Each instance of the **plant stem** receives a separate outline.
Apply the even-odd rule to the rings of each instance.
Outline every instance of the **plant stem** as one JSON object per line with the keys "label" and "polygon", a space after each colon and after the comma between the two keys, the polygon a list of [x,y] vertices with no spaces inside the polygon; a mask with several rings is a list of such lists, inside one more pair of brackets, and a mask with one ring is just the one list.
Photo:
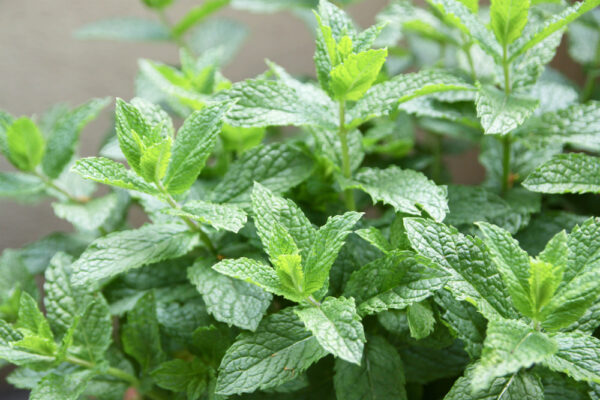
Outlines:
{"label": "plant stem", "polygon": [[472,45],[470,42],[468,45],[463,48],[463,52],[465,53],[470,70],[473,81],[477,81],[477,74],[475,68],[473,59],[471,54],[470,51]]}
{"label": "plant stem", "polygon": [[[512,142],[510,133],[508,133],[501,138],[503,150],[502,169],[502,193],[506,194],[511,187],[511,148]],[[507,60],[507,46],[504,44],[503,51],[503,62],[505,94],[508,98],[511,92],[509,64]]]}
{"label": "plant stem", "polygon": [[507,47],[508,46],[504,45],[503,50],[503,59],[504,83],[504,87],[506,96],[510,95],[511,90],[510,79],[510,73],[509,64],[507,58]]}
{"label": "plant stem", "polygon": [[[179,218],[194,232],[198,233],[202,241],[213,255],[217,255],[217,251],[212,242],[208,236],[195,221],[188,217],[182,216]],[[172,196],[168,192],[158,179],[155,183],[167,201],[168,204],[174,209],[181,210],[182,208]]]}
{"label": "plant stem", "polygon": [[87,203],[90,200],[82,198],[79,198],[70,193],[66,190],[58,185],[49,177],[42,173],[38,171],[32,171],[31,173],[42,180],[45,185],[51,188],[60,193],[66,197],[71,201],[76,203],[83,204]]}
{"label": "plant stem", "polygon": [[597,45],[594,61],[592,66],[587,69],[586,80],[583,87],[581,95],[581,102],[586,102],[592,97],[594,90],[596,80],[600,74],[598,70],[600,66],[600,40],[599,38]]}
{"label": "plant stem", "polygon": [[[340,140],[342,155],[342,173],[345,178],[350,179],[352,175],[349,154],[349,150],[347,138],[348,133],[345,124],[345,106],[346,108],[345,100],[340,100],[339,105],[339,128],[338,135]],[[346,189],[344,192],[345,205],[348,210],[354,211],[356,208],[354,197],[354,193],[352,189]]]}
{"label": "plant stem", "polygon": [[157,12],[160,22],[165,26],[165,28],[169,31],[171,38],[179,47],[183,48],[191,53],[191,49],[187,42],[180,36],[173,33],[173,28],[164,10],[165,9],[159,9],[155,12]]}
{"label": "plant stem", "polygon": [[[134,376],[130,374],[123,370],[113,367],[109,367],[105,373],[116,378],[126,382],[135,387],[140,387],[140,381]],[[92,369],[96,367],[94,363],[72,356],[67,356],[65,360],[66,361],[72,364],[80,366],[88,369]]]}
{"label": "plant stem", "polygon": [[306,300],[314,306],[316,307],[320,307],[321,305],[320,301],[319,303],[312,295],[308,297],[307,298]]}
{"label": "plant stem", "polygon": [[430,135],[434,141],[432,150],[434,158],[432,165],[431,174],[433,180],[437,183],[441,183],[442,171],[443,164],[442,151],[442,144],[443,139],[441,135],[432,132]]}

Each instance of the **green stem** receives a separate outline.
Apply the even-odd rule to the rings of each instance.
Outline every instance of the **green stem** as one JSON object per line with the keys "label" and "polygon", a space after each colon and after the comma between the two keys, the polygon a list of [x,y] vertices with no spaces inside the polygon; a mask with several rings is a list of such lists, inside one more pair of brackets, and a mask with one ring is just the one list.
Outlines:
{"label": "green stem", "polygon": [[584,102],[588,101],[592,97],[594,90],[596,80],[600,74],[600,73],[597,69],[600,65],[600,40],[598,40],[594,61],[592,66],[587,70],[586,80],[583,87],[581,97],[581,101]]}
{"label": "green stem", "polygon": [[311,294],[306,300],[314,306],[316,307],[320,307],[321,305],[321,303],[315,299]]}
{"label": "green stem", "polygon": [[[512,142],[510,133],[508,133],[502,138],[503,154],[502,165],[503,169],[502,176],[502,193],[506,194],[511,187],[511,150]],[[508,98],[511,92],[509,63],[507,59],[507,46],[504,44],[503,51],[503,62],[505,94]]]}
{"label": "green stem", "polygon": [[511,91],[510,78],[510,69],[509,67],[510,65],[507,59],[507,47],[506,44],[503,48],[503,59],[504,83],[505,93],[508,97]]}
{"label": "green stem", "polygon": [[[340,100],[339,105],[339,130],[338,135],[340,140],[342,155],[342,172],[345,178],[350,179],[352,175],[351,166],[349,156],[349,149],[347,137],[348,135],[345,124],[345,106],[346,108],[345,100]],[[345,189],[344,194],[345,204],[347,209],[352,211],[356,209],[354,197],[354,193],[352,189]]]}
{"label": "green stem", "polygon": [[[217,256],[217,252],[212,242],[208,236],[195,221],[188,217],[182,216],[179,218],[194,232],[198,233],[202,241],[213,255]],[[182,208],[172,196],[168,192],[158,179],[155,183],[165,198],[168,204],[174,209],[181,210]]]}
{"label": "green stem", "polygon": [[435,133],[430,133],[433,140],[433,146],[432,150],[434,158],[432,166],[431,175],[432,173],[432,179],[437,183],[441,183],[442,171],[443,164],[442,151],[442,143],[443,139],[442,136]]}
{"label": "green stem", "polygon": [[[121,380],[137,388],[141,384],[139,380],[134,376],[130,374],[123,370],[113,367],[109,367],[105,373],[116,378]],[[89,369],[93,369],[97,366],[93,363],[73,356],[67,356],[65,360],[70,363],[76,365]]]}
{"label": "green stem", "polygon": [[87,199],[79,198],[70,193],[66,190],[58,185],[49,177],[42,173],[38,171],[32,171],[31,173],[42,180],[46,186],[51,188],[60,193],[66,197],[71,201],[76,203],[83,204],[87,203],[89,200]]}
{"label": "green stem", "polygon": [[173,27],[168,18],[164,10],[165,9],[159,9],[156,11],[160,21],[163,25],[169,32],[172,40],[180,47],[185,49],[191,53],[191,49],[187,42],[179,35],[173,34]]}
{"label": "green stem", "polygon": [[473,59],[471,54],[470,51],[472,45],[470,42],[468,45],[463,48],[463,52],[465,53],[470,70],[473,81],[477,81],[477,74],[475,68]]}

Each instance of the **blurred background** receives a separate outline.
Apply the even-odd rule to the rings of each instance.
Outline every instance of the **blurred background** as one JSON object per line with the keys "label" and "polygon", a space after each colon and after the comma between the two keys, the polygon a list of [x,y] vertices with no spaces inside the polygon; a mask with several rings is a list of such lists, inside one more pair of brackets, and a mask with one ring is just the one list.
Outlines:
{"label": "blurred background", "polygon": [[[136,0],[75,1],[71,0],[40,1],[36,0],[0,0],[0,108],[14,115],[40,114],[54,104],[64,102],[77,105],[93,97],[113,96],[128,99],[134,96],[134,84],[138,58],[147,58],[168,63],[178,63],[177,48],[171,44],[130,42],[84,41],[73,38],[74,31],[86,24],[106,18],[124,16],[156,17]],[[247,27],[249,34],[239,53],[225,70],[225,76],[234,81],[255,76],[266,69],[264,60],[269,59],[281,65],[293,74],[314,75],[312,57],[314,50],[313,38],[305,23],[291,13],[255,14],[226,8],[216,14],[242,22]],[[71,231],[70,224],[55,218],[47,201],[33,207],[0,200],[0,250],[21,247],[54,231]],[[83,131],[81,152],[83,156],[95,155],[105,133],[112,123],[113,108],[109,107]],[[476,183],[482,179],[482,171],[474,154],[447,161],[457,183]],[[372,24],[376,14],[388,4],[388,0],[366,0],[349,7],[349,12],[362,28]],[[581,82],[581,73],[576,64],[568,60],[564,44],[552,65],[574,80]],[[196,0],[178,0],[169,10],[169,18],[175,21],[200,2]],[[0,159],[0,170],[13,170],[4,159]]]}

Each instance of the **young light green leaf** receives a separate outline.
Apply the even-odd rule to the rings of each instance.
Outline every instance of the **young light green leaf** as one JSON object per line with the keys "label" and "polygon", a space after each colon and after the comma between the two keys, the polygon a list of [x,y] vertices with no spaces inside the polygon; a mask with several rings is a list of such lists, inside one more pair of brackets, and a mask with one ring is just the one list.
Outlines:
{"label": "young light green leaf", "polygon": [[351,232],[352,228],[364,214],[355,212],[348,212],[342,215],[335,216],[328,218],[327,223],[318,230],[304,261],[305,292],[310,295],[323,287],[329,276],[329,272],[341,249],[345,242],[346,238]]}
{"label": "young light green leaf", "polygon": [[33,353],[24,348],[19,349],[17,345],[23,339],[23,335],[16,330],[4,320],[0,320],[0,359],[5,360],[11,363],[19,366],[30,365],[49,365],[55,361],[54,355],[40,354]]}
{"label": "young light green leaf", "polygon": [[165,137],[160,141],[144,148],[140,160],[140,174],[147,182],[151,183],[160,182],[165,175],[168,167],[171,156],[171,150],[172,142],[170,137]]}
{"label": "young light green leaf", "polygon": [[28,334],[35,335],[52,340],[54,336],[50,328],[49,324],[44,315],[39,309],[37,301],[30,296],[28,292],[23,292],[21,296],[17,322],[16,326],[21,332],[25,332],[26,337]]}
{"label": "young light green leaf", "polygon": [[365,94],[375,81],[384,63],[387,56],[387,49],[379,49],[377,50],[370,50],[356,54],[350,54],[343,62],[332,69],[330,83],[331,89],[336,99],[343,101],[357,101]]}
{"label": "young light green leaf", "polygon": [[[198,260],[188,271],[188,278],[202,296],[208,311],[216,320],[245,329],[255,331],[272,300],[272,295],[256,285],[223,275],[210,268],[210,264],[205,260]],[[227,263],[222,265],[224,272],[226,266],[235,266]],[[249,271],[244,272],[249,275]]]}
{"label": "young light green leaf", "polygon": [[394,249],[394,247],[383,234],[380,230],[375,227],[368,227],[370,228],[359,229],[354,232],[363,239],[371,244],[385,254],[386,254]]}
{"label": "young light green leaf", "polygon": [[314,335],[322,347],[335,356],[348,362],[360,365],[363,354],[363,350],[365,341],[364,330],[356,310],[354,299],[341,297],[339,298],[328,297],[317,307],[309,307],[296,309],[296,313],[300,319]]}
{"label": "young light green leaf", "polygon": [[405,218],[404,223],[408,237],[413,248],[421,255],[437,264],[450,274],[447,286],[458,300],[466,300],[473,304],[488,318],[496,318],[500,316],[507,318],[515,318],[516,314],[511,303],[504,283],[497,269],[493,264],[483,243],[479,239],[461,234],[454,229],[439,223],[419,218]]}
{"label": "young light green leaf", "polygon": [[171,31],[174,36],[181,36],[192,28],[192,27],[200,22],[208,16],[212,14],[228,4],[232,0],[209,0],[200,5],[195,7],[188,11],[186,15],[173,27]]}
{"label": "young light green leaf", "polygon": [[518,372],[522,368],[527,368],[534,364],[546,360],[558,351],[557,344],[544,333],[536,331],[531,327],[517,320],[491,320],[489,324],[480,363],[476,367],[473,374],[472,386],[474,391],[484,390],[497,378]]}
{"label": "young light green leaf", "polygon": [[552,339],[557,343],[558,348],[558,352],[544,361],[544,365],[553,370],[559,372],[566,374],[576,380],[600,383],[600,340],[590,335],[584,334],[577,332],[564,333],[560,332],[552,335]]}
{"label": "young light green leaf", "polygon": [[121,17],[96,21],[79,28],[74,34],[76,38],[87,40],[93,39],[100,40],[146,41],[168,41],[171,37],[169,30],[162,24],[158,21],[134,17]]}
{"label": "young light green leaf", "polygon": [[529,257],[526,252],[521,249],[517,241],[513,239],[510,233],[494,225],[479,221],[478,225],[484,236],[484,241],[490,252],[491,257],[499,271],[506,285],[516,309],[526,316],[533,317],[536,310],[532,309],[530,297],[530,266]]}
{"label": "young light green leaf", "polygon": [[247,221],[247,214],[240,208],[234,205],[210,203],[198,200],[194,200],[183,205],[181,209],[166,209],[165,212],[171,215],[186,217],[211,226],[218,230],[226,230],[236,233],[243,228]]}
{"label": "young light green leaf", "polygon": [[42,167],[46,175],[52,178],[57,178],[71,160],[74,154],[81,130],[101,112],[110,102],[110,98],[104,98],[90,100],[62,116],[52,127],[46,142],[46,149],[42,163]]}
{"label": "young light green leaf", "polygon": [[224,395],[252,392],[258,389],[266,389],[275,387],[294,379],[312,364],[325,356],[327,352],[321,348],[317,340],[310,332],[306,330],[303,324],[294,313],[294,308],[287,308],[264,319],[254,333],[242,333],[234,344],[229,348],[220,365],[217,383],[217,393]]}
{"label": "young light green leaf", "polygon": [[151,291],[141,297],[137,302],[135,306],[127,315],[127,323],[123,326],[121,336],[124,351],[135,359],[139,364],[143,370],[148,372],[157,367],[166,358],[162,348],[159,328],[156,311],[156,303],[153,291]]}
{"label": "young light green leaf", "polygon": [[600,174],[597,173],[600,169],[600,158],[587,155],[583,153],[568,153],[554,156],[552,159],[543,164],[527,177],[523,184],[528,189],[532,191],[546,193],[600,193]]}
{"label": "young light green leaf", "polygon": [[528,20],[528,13],[530,6],[530,0],[493,0],[491,6],[490,11],[491,23],[491,27],[499,43],[505,47],[509,45],[519,38]]}
{"label": "young light green leaf", "polygon": [[407,400],[405,385],[404,368],[402,361],[396,349],[381,336],[369,337],[365,346],[363,358],[359,366],[336,358],[335,368],[334,383],[337,398],[348,400],[376,400],[380,399],[393,400]]}
{"label": "young light green leaf", "polygon": [[189,231],[185,225],[167,224],[145,225],[139,229],[116,232],[100,238],[93,242],[73,265],[73,272],[72,281],[74,285],[79,286],[99,287],[108,279],[131,269],[168,259],[175,258],[185,255],[198,244],[198,238],[196,234]]}
{"label": "young light green leaf", "polygon": [[198,177],[215,145],[217,136],[221,128],[223,117],[230,107],[230,103],[215,103],[206,107],[187,118],[177,135],[172,151],[172,156],[164,180],[164,185],[169,192],[175,194],[185,192]]}
{"label": "young light green leaf", "polygon": [[233,203],[245,208],[249,206],[251,194],[254,182],[258,182],[275,193],[282,193],[296,186],[308,178],[312,172],[312,162],[310,158],[296,148],[285,144],[276,143],[257,147],[245,153],[234,163],[230,166],[226,174],[210,194],[211,201],[218,203]]}
{"label": "young light green leaf", "polygon": [[493,134],[504,135],[521,126],[539,105],[539,101],[515,95],[507,95],[495,88],[491,87],[481,87],[477,95],[476,103],[477,109],[477,114],[481,121],[485,134]]}
{"label": "young light green leaf", "polygon": [[424,300],[443,287],[448,278],[447,274],[435,267],[431,262],[408,251],[400,251],[396,250],[390,252],[383,257],[370,262],[352,274],[344,290],[344,294],[355,298],[358,304],[358,310],[361,315],[372,314],[391,309],[401,309]]}
{"label": "young light green leaf", "polygon": [[131,170],[126,169],[124,165],[108,159],[100,157],[90,157],[78,160],[72,168],[72,171],[77,173],[86,179],[89,179],[101,183],[125,189],[138,191],[144,193],[155,195],[159,193],[157,189],[140,178]]}
{"label": "young light green leaf", "polygon": [[427,302],[423,301],[408,306],[406,315],[411,336],[412,337],[418,340],[423,339],[430,335],[433,332],[436,321],[435,316],[431,307]]}
{"label": "young light green leaf", "polygon": [[30,119],[26,117],[21,117],[8,126],[5,133],[8,152],[8,158],[14,166],[24,171],[32,171],[41,163],[45,150],[45,140],[35,123]]}
{"label": "young light green leaf", "polygon": [[403,170],[395,166],[391,166],[386,169],[365,168],[358,172],[354,178],[342,183],[345,189],[351,188],[363,190],[370,195],[374,203],[380,201],[394,207],[395,211],[415,215],[421,215],[423,210],[437,221],[443,220],[448,210],[447,201],[447,189],[443,186],[438,186],[421,173],[411,170]]}

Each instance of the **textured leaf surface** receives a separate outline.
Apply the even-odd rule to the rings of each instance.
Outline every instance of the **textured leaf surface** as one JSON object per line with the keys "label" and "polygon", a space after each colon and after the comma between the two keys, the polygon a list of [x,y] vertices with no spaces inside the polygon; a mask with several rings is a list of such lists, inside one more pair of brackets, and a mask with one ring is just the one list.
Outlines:
{"label": "textured leaf surface", "polygon": [[82,395],[86,388],[88,383],[94,375],[93,371],[86,370],[84,371],[71,372],[66,375],[62,375],[51,373],[42,378],[32,391],[30,395],[30,400],[77,400]]}
{"label": "textured leaf surface", "polygon": [[439,265],[451,275],[447,285],[458,300],[466,300],[474,304],[487,318],[499,315],[508,318],[516,316],[503,281],[497,269],[493,264],[484,245],[479,239],[463,235],[453,229],[442,224],[427,220],[416,218],[406,218],[404,222],[409,240],[412,246],[418,253]]}
{"label": "textured leaf surface", "polygon": [[445,187],[436,185],[421,173],[411,170],[403,170],[395,166],[383,170],[371,168],[366,168],[358,172],[354,178],[345,184],[345,188],[354,188],[362,190],[369,194],[374,202],[381,201],[392,206],[396,211],[414,215],[421,215],[421,209],[438,221],[443,220],[448,210],[447,199],[447,191]]}
{"label": "textured leaf surface", "polygon": [[391,309],[401,309],[425,299],[443,287],[448,277],[444,272],[433,266],[431,262],[408,251],[393,251],[383,257],[371,262],[352,274],[348,282],[344,293],[355,298],[358,304],[358,309],[361,314],[371,314]]}
{"label": "textured leaf surface", "polygon": [[350,54],[343,62],[332,69],[331,74],[330,86],[335,98],[341,100],[356,101],[360,99],[372,85],[379,73],[387,55],[387,50],[380,49],[378,50],[370,50],[356,54]]}
{"label": "textured leaf surface", "polygon": [[56,215],[61,218],[65,219],[71,223],[79,229],[91,231],[97,229],[107,221],[116,210],[115,209],[119,204],[119,197],[117,193],[112,193],[102,197],[95,198],[85,204],[73,203],[53,203],[52,206]]}
{"label": "textured leaf surface", "polygon": [[128,270],[171,258],[176,258],[186,254],[199,242],[196,234],[188,231],[186,226],[171,224],[159,224],[157,225],[147,225],[138,229],[112,233],[93,242],[73,265],[74,274],[71,281],[78,286],[84,286],[99,287],[104,281]]}
{"label": "textured leaf surface", "polygon": [[236,206],[224,204],[216,204],[197,200],[188,202],[179,209],[169,209],[165,212],[172,215],[187,217],[202,223],[207,224],[218,230],[226,230],[236,233],[247,223],[247,215],[243,210]]}
{"label": "textured leaf surface", "polygon": [[348,400],[377,400],[381,399],[392,400],[406,400],[407,396],[405,388],[404,367],[401,359],[396,349],[383,338],[378,336],[368,338],[360,366],[346,362],[340,359],[336,360],[334,382],[337,398]]}
{"label": "textured leaf surface", "polygon": [[539,101],[515,95],[508,96],[497,89],[490,87],[482,87],[479,91],[476,99],[477,113],[486,134],[494,134],[505,135],[522,125],[538,106]]}
{"label": "textured leaf surface", "polygon": [[570,333],[557,333],[551,336],[558,346],[558,352],[544,361],[544,364],[552,370],[566,374],[576,380],[600,383],[600,340],[590,335],[583,334],[578,332]]}
{"label": "textured leaf surface", "polygon": [[45,140],[35,123],[27,117],[21,117],[7,127],[5,132],[6,144],[8,151],[7,157],[16,168],[25,171],[32,171],[41,163],[45,150]]}
{"label": "textured leaf surface", "polygon": [[499,43],[503,45],[509,45],[519,38],[527,22],[528,13],[530,5],[530,0],[496,0],[492,2],[490,11],[491,19],[491,27]]}
{"label": "textured leaf surface", "polygon": [[324,300],[319,307],[309,307],[297,309],[296,313],[306,326],[313,334],[323,348],[337,357],[346,361],[359,365],[362,358],[365,339],[364,330],[356,310],[354,299],[341,297],[337,298],[329,297]]}
{"label": "textured leaf surface", "polygon": [[229,348],[220,365],[217,383],[217,392],[224,395],[239,393],[252,392],[258,389],[266,389],[274,387],[294,379],[312,364],[325,356],[327,352],[321,348],[317,340],[304,326],[295,314],[291,307],[264,319],[255,333],[244,333],[240,335],[235,343]]}
{"label": "textured leaf surface", "polygon": [[271,302],[272,295],[256,285],[223,275],[213,270],[202,261],[198,261],[194,266],[189,269],[188,274],[191,283],[196,286],[206,304],[207,311],[219,321],[253,331],[256,329]]}
{"label": "textured leaf surface", "polygon": [[600,158],[591,156],[581,153],[570,153],[557,155],[539,167],[531,174],[527,178],[523,183],[526,188],[533,191],[545,193],[600,193]]}
{"label": "textured leaf surface", "polygon": [[78,160],[73,167],[72,171],[77,173],[86,179],[89,179],[101,183],[118,187],[125,189],[134,190],[154,195],[158,194],[158,190],[153,186],[147,183],[139,177],[131,170],[126,169],[124,165],[105,158],[90,157]]}

